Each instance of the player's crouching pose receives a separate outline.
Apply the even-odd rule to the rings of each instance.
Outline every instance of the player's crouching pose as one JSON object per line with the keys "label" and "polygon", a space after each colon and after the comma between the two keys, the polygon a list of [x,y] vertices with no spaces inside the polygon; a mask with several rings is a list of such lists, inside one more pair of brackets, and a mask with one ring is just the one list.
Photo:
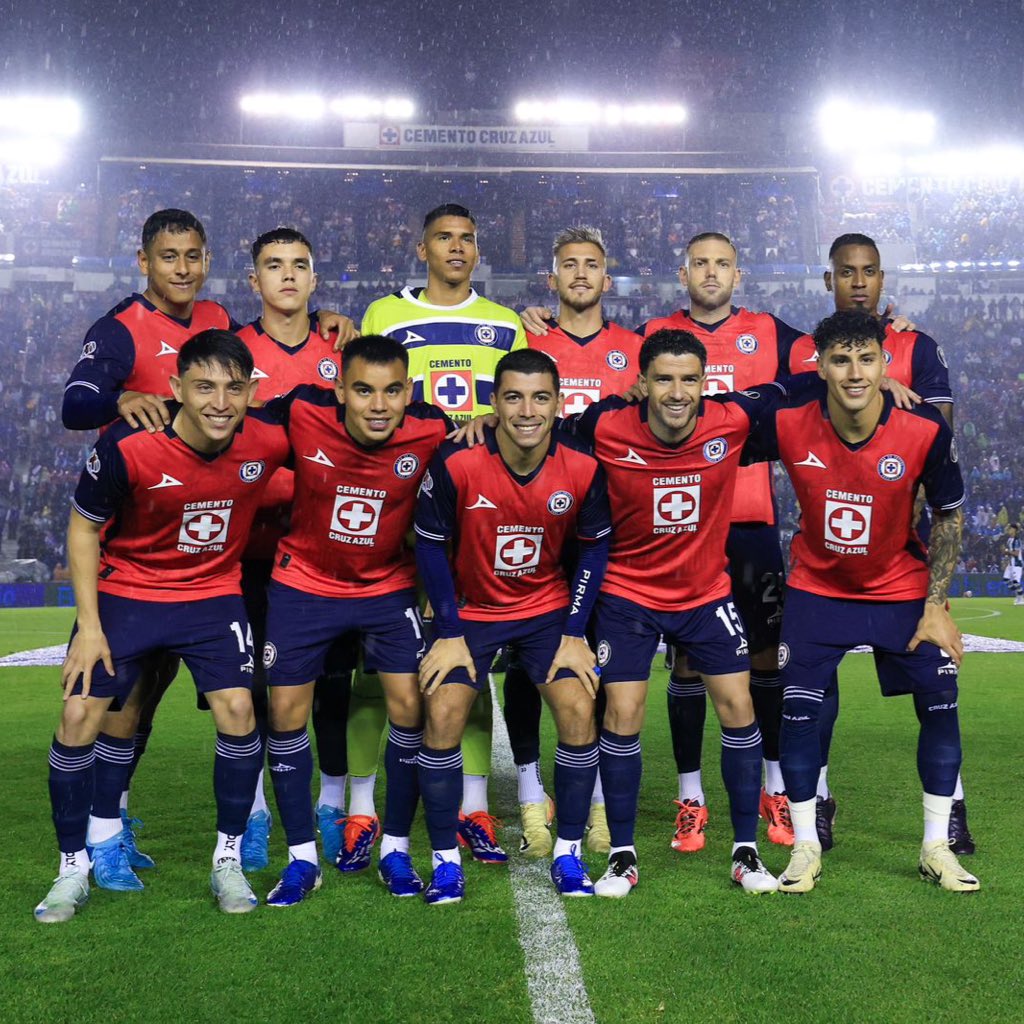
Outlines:
{"label": "player's crouching pose", "polygon": [[[367,662],[381,675],[390,725],[386,748],[387,792],[379,870],[380,878],[395,897],[417,895],[423,887],[409,856],[409,835],[418,797],[416,756],[422,739],[422,709],[417,672],[425,645],[415,586],[415,562],[404,540],[412,525],[417,490],[430,460],[453,425],[435,406],[411,402],[407,351],[394,339],[366,334],[343,349],[342,374],[332,392],[306,385],[269,404],[266,411],[283,421],[294,453],[295,491],[290,530],[279,542],[270,586],[264,659],[270,687],[269,767],[289,849],[289,862],[266,902],[271,906],[292,906],[321,885],[311,796],[312,756],[307,731],[316,678],[322,673],[329,647],[341,636],[362,633]],[[365,842],[366,865],[379,830],[375,827]]]}
{"label": "player's crouching pose", "polygon": [[[289,453],[284,432],[258,411],[245,412],[252,393],[252,357],[242,342],[230,332],[212,328],[185,342],[177,357],[178,375],[169,379],[177,404],[168,404],[169,425],[150,433],[144,426],[113,425],[98,442],[79,480],[69,521],[68,548],[78,616],[63,667],[65,707],[50,750],[49,788],[60,853],[60,875],[34,913],[42,923],[67,921],[88,898],[90,865],[98,876],[119,862],[122,823],[118,817],[88,819],[93,798],[95,742],[107,709],[127,698],[146,657],[161,651],[182,656],[211,707],[217,730],[214,776],[218,831],[210,884],[223,912],[244,914],[258,904],[240,866],[239,849],[262,761],[250,694],[253,660],[251,637],[240,593],[239,558],[264,487]],[[131,871],[128,878],[101,880],[106,888],[141,888]]]}
{"label": "player's crouching pose", "polygon": [[600,765],[611,839],[608,872],[595,884],[598,895],[625,897],[638,880],[634,832],[642,769],[640,742],[651,662],[661,636],[685,650],[693,668],[702,675],[722,726],[722,774],[729,797],[734,833],[731,878],[747,892],[775,891],[777,882],[760,861],[756,847],[762,744],[750,693],[748,642],[733,600],[726,562],[726,545],[741,450],[757,421],[784,398],[783,388],[769,383],[758,391],[730,393],[713,402],[700,398],[705,380],[706,349],[689,331],[659,330],[644,342],[638,359],[649,397],[635,405],[614,397],[595,404],[569,425],[591,443],[606,472],[615,532],[595,617],[594,633],[607,701],[600,741]]}
{"label": "player's crouching pose", "polygon": [[[424,898],[432,905],[459,901],[464,893],[464,879],[456,840],[462,765],[460,744],[465,724],[498,648],[511,647],[553,711],[558,733],[555,774],[558,832],[551,872],[556,889],[565,896],[589,896],[594,889],[579,855],[598,764],[593,702],[598,680],[594,657],[583,635],[605,567],[611,526],[604,475],[596,460],[574,441],[552,436],[561,405],[555,362],[542,353],[523,349],[504,356],[496,368],[491,402],[498,420],[480,445],[445,444],[423,480],[416,512],[417,560],[434,611],[436,639],[419,668],[426,709],[424,740],[419,756],[420,784],[435,868]],[[571,587],[562,566],[565,550],[579,540],[580,554]],[[448,540],[452,540],[454,575],[445,551]]]}
{"label": "player's crouching pose", "polygon": [[[802,893],[813,889],[821,873],[821,847],[815,825],[815,795],[821,756],[817,728],[824,687],[846,652],[862,643],[872,646],[883,695],[912,693],[920,727],[916,759],[924,791],[924,837],[919,864],[920,876],[954,892],[977,891],[979,881],[963,869],[949,846],[948,823],[961,754],[957,707],[957,674],[963,651],[962,639],[946,608],[947,587],[959,556],[964,492],[951,432],[941,415],[926,404],[903,412],[879,386],[885,373],[884,326],[867,313],[839,312],[821,322],[814,333],[821,385],[809,399],[780,410],[759,434],[763,458],[781,458],[791,478],[801,509],[800,529],[793,540],[793,564],[783,618],[781,656],[784,691],[781,757],[795,833],[792,857],[780,880],[780,891]],[[927,558],[913,526],[914,499],[921,483],[934,516]]]}

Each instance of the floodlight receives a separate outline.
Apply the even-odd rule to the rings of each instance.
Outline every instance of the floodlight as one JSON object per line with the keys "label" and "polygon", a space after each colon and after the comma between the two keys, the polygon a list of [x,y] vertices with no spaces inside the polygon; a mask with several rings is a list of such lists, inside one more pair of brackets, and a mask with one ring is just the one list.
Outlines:
{"label": "floodlight", "polygon": [[298,94],[262,93],[243,96],[240,102],[240,109],[244,113],[259,117],[273,117],[304,121],[315,121],[323,118],[326,108],[325,100],[318,95],[306,93]]}
{"label": "floodlight", "polygon": [[33,138],[0,138],[0,165],[39,168],[48,168],[59,164],[64,158],[65,154],[63,149],[54,139],[35,137]]}
{"label": "floodlight", "polygon": [[[873,151],[883,145],[920,148],[931,144],[935,136],[936,120],[931,112],[903,110],[895,107],[853,102],[839,99],[828,100],[819,110],[818,123],[823,143],[829,149],[835,151]],[[866,127],[864,131],[854,131],[852,126]]]}
{"label": "floodlight", "polygon": [[516,103],[513,109],[514,118],[521,123],[550,123],[566,125],[603,126],[613,127],[624,126],[673,126],[683,124],[687,118],[687,111],[682,105],[670,103],[642,103],[638,104],[604,103],[572,97],[560,97],[546,100],[526,100]]}
{"label": "floodlight", "polygon": [[383,117],[388,119],[401,121],[410,119],[415,114],[415,107],[411,100],[401,97],[378,98],[360,95],[355,95],[333,99],[329,104],[330,112],[347,120],[357,121],[377,119]]}
{"label": "floodlight", "polygon": [[22,95],[18,96],[0,96],[0,131],[11,132],[26,136],[72,137],[78,134],[81,128],[82,116],[81,106],[74,100],[66,97],[39,97]]}

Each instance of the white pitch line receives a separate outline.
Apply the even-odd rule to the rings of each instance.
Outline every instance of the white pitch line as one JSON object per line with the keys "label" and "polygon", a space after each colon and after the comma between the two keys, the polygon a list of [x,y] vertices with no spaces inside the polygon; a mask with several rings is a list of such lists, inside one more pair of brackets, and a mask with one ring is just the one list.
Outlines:
{"label": "white pitch line", "polygon": [[[528,989],[534,1020],[539,1024],[596,1024],[583,980],[579,951],[567,919],[561,897],[554,891],[550,878],[548,862],[534,860],[513,854],[509,860],[509,872],[519,931],[519,941],[524,954]],[[517,779],[515,765],[501,716],[501,709],[492,675],[490,680],[495,722],[493,742],[493,791],[500,806],[518,808]],[[515,827],[508,825],[503,829],[503,841],[507,848],[514,849],[519,845]]]}

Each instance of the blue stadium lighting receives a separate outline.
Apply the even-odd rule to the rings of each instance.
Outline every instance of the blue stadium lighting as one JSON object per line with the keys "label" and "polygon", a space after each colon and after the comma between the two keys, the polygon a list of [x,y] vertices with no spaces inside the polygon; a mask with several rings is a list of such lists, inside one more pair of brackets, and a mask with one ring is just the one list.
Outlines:
{"label": "blue stadium lighting", "polygon": [[874,137],[851,131],[851,124],[877,124],[887,138],[899,139],[902,147],[925,148],[934,142],[936,128],[936,117],[928,111],[911,111],[883,105],[873,106],[840,99],[832,99],[823,104],[818,113],[818,123],[823,143],[828,149],[838,152],[862,151],[877,148],[878,144]]}
{"label": "blue stadium lighting", "polygon": [[82,108],[75,100],[65,97],[40,97],[21,95],[17,96],[0,96],[0,133],[34,137],[69,138],[79,134],[82,124]]}
{"label": "blue stadium lighting", "polygon": [[516,103],[513,111],[515,119],[522,123],[594,126],[646,126],[669,127],[682,125],[689,118],[686,108],[679,104],[669,103],[650,103],[636,104],[602,103],[564,97],[544,100],[526,100]]}

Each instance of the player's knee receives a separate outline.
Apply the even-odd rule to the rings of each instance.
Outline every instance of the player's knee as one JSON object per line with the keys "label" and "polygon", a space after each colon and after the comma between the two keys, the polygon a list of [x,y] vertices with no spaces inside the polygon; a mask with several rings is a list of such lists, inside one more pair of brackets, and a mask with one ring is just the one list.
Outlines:
{"label": "player's knee", "polygon": [[603,727],[611,732],[622,735],[630,735],[640,732],[643,724],[645,701],[642,697],[630,694],[614,695],[614,687],[609,687],[608,692],[609,696],[603,719]]}
{"label": "player's knee", "polygon": [[303,727],[308,721],[312,702],[307,691],[310,687],[285,687],[279,686],[271,689],[269,705],[269,719],[271,728],[277,732],[294,730]]}
{"label": "player's knee", "polygon": [[104,714],[103,709],[96,706],[98,702],[91,699],[82,700],[79,696],[73,696],[64,704],[61,720],[56,731],[58,741],[68,746],[85,746],[94,742],[99,733]]}
{"label": "player's knee", "polygon": [[388,716],[391,722],[403,728],[419,728],[423,723],[423,712],[422,701],[417,690],[413,687],[410,691],[389,695],[387,700]]}

